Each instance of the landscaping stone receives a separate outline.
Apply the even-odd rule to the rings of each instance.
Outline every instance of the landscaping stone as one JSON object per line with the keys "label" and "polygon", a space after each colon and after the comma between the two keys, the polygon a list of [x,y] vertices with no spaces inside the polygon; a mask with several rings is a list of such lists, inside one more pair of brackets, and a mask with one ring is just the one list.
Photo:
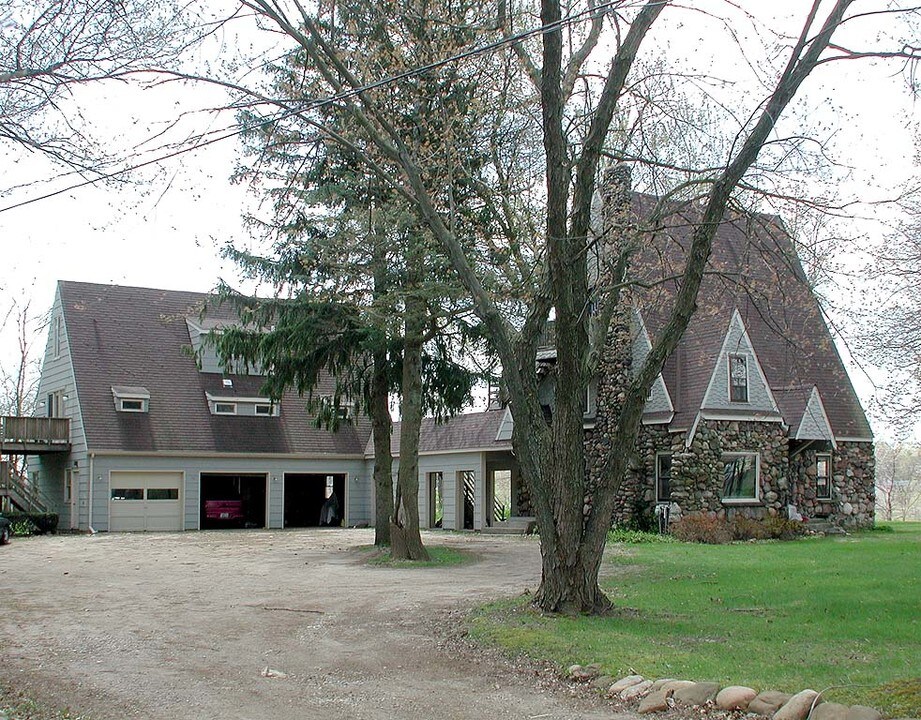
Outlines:
{"label": "landscaping stone", "polygon": [[612,684],[608,690],[608,695],[619,695],[624,690],[645,680],[643,676],[639,675],[629,675]]}
{"label": "landscaping stone", "polygon": [[718,708],[725,710],[746,710],[751,702],[757,695],[757,691],[751,688],[743,686],[730,686],[721,690],[716,696],[715,701]]}
{"label": "landscaping stone", "polygon": [[584,666],[576,664],[571,666],[567,670],[567,676],[571,679],[578,682],[587,682],[599,676],[601,667],[597,664],[592,664]]}
{"label": "landscaping stone", "polygon": [[671,683],[677,681],[673,678],[662,678],[654,681],[652,687],[650,688],[650,692],[656,692],[662,689],[666,684]]}
{"label": "landscaping stone", "polygon": [[649,691],[652,685],[652,681],[645,680],[623,690],[619,695],[621,699],[627,701],[634,700],[646,695]]}
{"label": "landscaping stone", "polygon": [[850,709],[847,705],[829,702],[830,703],[823,703],[815,707],[810,717],[810,720],[847,720],[848,714]]}
{"label": "landscaping stone", "polygon": [[821,702],[816,691],[809,689],[805,689],[794,695],[774,714],[773,720],[806,720],[810,713],[815,703]]}
{"label": "landscaping stone", "polygon": [[766,716],[772,716],[791,699],[792,695],[772,690],[760,692],[748,707],[748,712]]}
{"label": "landscaping stone", "polygon": [[696,684],[695,682],[686,680],[672,680],[664,683],[660,689],[674,692],[680,689],[690,687]]}
{"label": "landscaping stone", "polygon": [[658,712],[662,712],[668,710],[670,706],[669,701],[672,691],[667,691],[661,689],[651,693],[641,700],[637,712],[643,714]]}
{"label": "landscaping stone", "polygon": [[721,688],[719,684],[706,682],[697,682],[687,686],[675,689],[673,696],[675,700],[688,705],[699,706],[705,705],[715,697]]}
{"label": "landscaping stone", "polygon": [[875,709],[870,707],[859,705],[854,705],[849,708],[846,718],[846,720],[881,720],[883,715]]}

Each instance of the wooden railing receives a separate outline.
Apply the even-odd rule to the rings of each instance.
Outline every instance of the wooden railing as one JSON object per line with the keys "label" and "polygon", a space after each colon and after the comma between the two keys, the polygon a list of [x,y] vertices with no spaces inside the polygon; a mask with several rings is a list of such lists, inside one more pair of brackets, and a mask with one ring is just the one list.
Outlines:
{"label": "wooden railing", "polygon": [[21,417],[8,416],[0,418],[0,442],[6,443],[53,444],[66,444],[70,442],[70,420],[66,418],[32,417]]}
{"label": "wooden railing", "polygon": [[20,510],[28,512],[47,512],[50,506],[48,498],[24,478],[13,472],[9,463],[5,461],[0,461],[0,498],[5,498]]}

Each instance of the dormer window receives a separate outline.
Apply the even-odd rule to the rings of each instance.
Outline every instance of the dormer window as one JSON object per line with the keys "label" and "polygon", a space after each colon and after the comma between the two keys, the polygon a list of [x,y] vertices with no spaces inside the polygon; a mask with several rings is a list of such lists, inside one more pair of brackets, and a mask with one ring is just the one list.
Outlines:
{"label": "dormer window", "polygon": [[749,402],[747,357],[743,355],[728,355],[729,371],[729,393],[731,402]]}
{"label": "dormer window", "polygon": [[138,386],[113,386],[112,391],[117,411],[127,413],[147,413],[149,409],[150,393],[146,388]]}
{"label": "dormer window", "polygon": [[280,413],[280,406],[268,398],[256,396],[241,396],[224,393],[217,395],[206,392],[206,398],[210,412],[214,415],[245,417],[277,417]]}

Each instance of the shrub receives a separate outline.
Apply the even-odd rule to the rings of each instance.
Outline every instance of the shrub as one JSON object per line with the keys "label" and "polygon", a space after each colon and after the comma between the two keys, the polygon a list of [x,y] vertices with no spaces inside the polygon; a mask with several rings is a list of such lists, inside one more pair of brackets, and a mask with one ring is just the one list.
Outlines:
{"label": "shrub", "polygon": [[671,533],[681,541],[711,544],[721,544],[730,542],[733,538],[729,528],[729,524],[724,520],[704,514],[693,514],[684,517],[670,524]]}
{"label": "shrub", "polygon": [[742,515],[735,515],[729,523],[729,530],[733,540],[763,540],[773,537],[769,528],[765,522],[757,519]]}
{"label": "shrub", "polygon": [[58,513],[18,512],[4,514],[11,522],[11,530],[13,535],[20,536],[26,536],[35,534],[40,535],[56,532],[59,519]]}
{"label": "shrub", "polygon": [[782,517],[770,517],[762,521],[769,533],[770,538],[782,540],[790,540],[795,539],[804,535],[806,531],[806,524],[800,521],[787,519]]}
{"label": "shrub", "polygon": [[618,525],[611,529],[608,534],[607,540],[611,543],[636,544],[659,543],[671,543],[677,541],[670,535],[665,535],[654,532],[649,532],[637,529],[633,529],[628,526]]}

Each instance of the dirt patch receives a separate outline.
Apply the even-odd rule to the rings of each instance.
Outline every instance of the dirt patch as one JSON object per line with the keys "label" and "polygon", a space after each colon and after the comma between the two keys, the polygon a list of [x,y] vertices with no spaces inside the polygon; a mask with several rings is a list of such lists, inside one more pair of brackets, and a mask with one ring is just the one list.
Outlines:
{"label": "dirt patch", "polygon": [[369,566],[353,548],[371,543],[371,531],[300,530],[216,532],[139,535],[60,536],[17,541],[0,554],[3,611],[0,615],[0,679],[41,699],[103,720],[141,717],[153,720],[183,718],[259,719],[346,718],[611,718],[613,713],[596,699],[558,687],[545,673],[527,671],[493,653],[473,650],[450,636],[459,612],[490,599],[516,595],[538,584],[540,561],[536,539],[447,534],[426,535],[427,543],[449,545],[476,557],[476,562],[448,567],[408,568]]}

